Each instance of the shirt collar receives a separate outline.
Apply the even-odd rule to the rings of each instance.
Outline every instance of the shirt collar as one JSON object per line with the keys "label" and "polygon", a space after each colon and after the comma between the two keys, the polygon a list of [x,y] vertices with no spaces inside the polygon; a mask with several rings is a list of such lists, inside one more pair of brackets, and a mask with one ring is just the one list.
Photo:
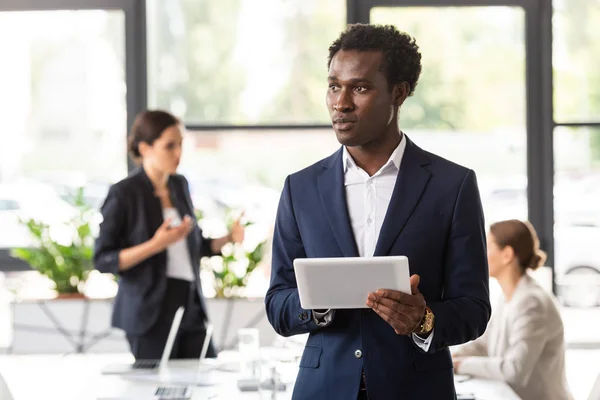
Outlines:
{"label": "shirt collar", "polygon": [[[394,165],[397,170],[399,170],[401,163],[406,147],[407,140],[406,139],[406,135],[402,132],[402,137],[400,142],[391,155],[384,167],[390,164],[390,161]],[[357,168],[357,165],[345,146],[343,146],[343,171],[346,172],[350,168]]]}

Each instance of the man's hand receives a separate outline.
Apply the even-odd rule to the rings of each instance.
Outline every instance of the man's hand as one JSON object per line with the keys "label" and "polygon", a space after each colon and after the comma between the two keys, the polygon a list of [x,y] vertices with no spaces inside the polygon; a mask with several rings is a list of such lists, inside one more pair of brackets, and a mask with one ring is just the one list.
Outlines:
{"label": "man's hand", "polygon": [[419,292],[418,287],[420,280],[420,276],[415,274],[410,277],[410,281],[412,294],[410,295],[398,291],[386,289],[380,289],[373,293],[369,293],[366,304],[371,308],[394,329],[395,333],[399,335],[409,335],[417,329],[425,311],[426,304],[423,295]]}

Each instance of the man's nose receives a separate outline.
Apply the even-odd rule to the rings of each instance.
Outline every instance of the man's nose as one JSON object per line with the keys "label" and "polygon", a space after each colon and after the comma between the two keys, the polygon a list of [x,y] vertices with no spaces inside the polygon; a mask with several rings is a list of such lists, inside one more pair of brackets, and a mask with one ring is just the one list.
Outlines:
{"label": "man's nose", "polygon": [[354,107],[351,97],[347,90],[341,90],[333,106],[333,109],[338,112],[342,112],[342,113],[351,111]]}

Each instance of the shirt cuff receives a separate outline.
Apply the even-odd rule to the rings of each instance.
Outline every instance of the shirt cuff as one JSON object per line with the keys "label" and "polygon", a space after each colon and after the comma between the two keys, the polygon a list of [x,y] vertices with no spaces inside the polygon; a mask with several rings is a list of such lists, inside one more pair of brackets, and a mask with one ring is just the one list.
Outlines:
{"label": "shirt cuff", "polygon": [[325,327],[331,324],[333,317],[335,313],[335,310],[330,309],[324,312],[318,312],[314,310],[312,310],[313,319],[317,326],[321,327]]}
{"label": "shirt cuff", "polygon": [[432,329],[427,338],[422,338],[417,335],[413,333],[412,334],[412,338],[415,344],[424,351],[427,353],[429,349],[433,339],[434,333],[434,329]]}

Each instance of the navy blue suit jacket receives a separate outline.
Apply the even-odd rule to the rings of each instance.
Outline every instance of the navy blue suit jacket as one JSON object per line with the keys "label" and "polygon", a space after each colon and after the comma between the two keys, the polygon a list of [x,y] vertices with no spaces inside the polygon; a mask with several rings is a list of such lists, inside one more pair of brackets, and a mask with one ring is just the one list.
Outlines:
{"label": "navy blue suit jacket", "polygon": [[[273,245],[271,284],[265,299],[268,319],[277,332],[284,336],[310,333],[301,361],[293,399],[355,399],[359,389],[361,370],[365,372],[369,400],[385,400],[389,399],[420,400],[424,399],[447,400],[455,398],[452,364],[448,346],[464,343],[483,335],[491,313],[489,300],[485,232],[481,202],[474,172],[421,149],[407,138],[407,144],[391,199],[375,250],[375,256],[402,255],[408,256],[411,274],[419,274],[421,278],[419,288],[436,317],[433,341],[427,353],[420,349],[409,336],[400,336],[371,309],[336,310],[332,324],[320,329],[313,320],[312,312],[301,308],[293,267],[293,259],[311,257],[357,257],[358,253],[347,211],[341,149],[332,155],[301,171],[291,175],[286,179],[277,214]],[[361,350],[362,358],[355,357],[355,350]]]}
{"label": "navy blue suit jacket", "polygon": [[[167,260],[166,250],[161,252],[124,271],[119,271],[119,252],[123,249],[138,245],[151,239],[164,220],[160,199],[154,195],[154,189],[143,168],[137,168],[126,178],[111,186],[106,199],[101,209],[103,219],[98,237],[95,242],[94,261],[95,267],[101,272],[119,274],[118,291],[115,300],[112,318],[112,326],[123,329],[128,335],[143,335],[154,325],[158,318],[166,292],[167,278],[166,274]],[[194,210],[186,178],[181,175],[171,175],[168,183],[173,204],[181,216],[188,215],[194,220],[193,231],[187,236],[187,242],[200,302],[199,316],[201,320],[208,319],[199,277],[200,257],[213,255],[211,248],[211,239],[204,238],[194,216]]]}

